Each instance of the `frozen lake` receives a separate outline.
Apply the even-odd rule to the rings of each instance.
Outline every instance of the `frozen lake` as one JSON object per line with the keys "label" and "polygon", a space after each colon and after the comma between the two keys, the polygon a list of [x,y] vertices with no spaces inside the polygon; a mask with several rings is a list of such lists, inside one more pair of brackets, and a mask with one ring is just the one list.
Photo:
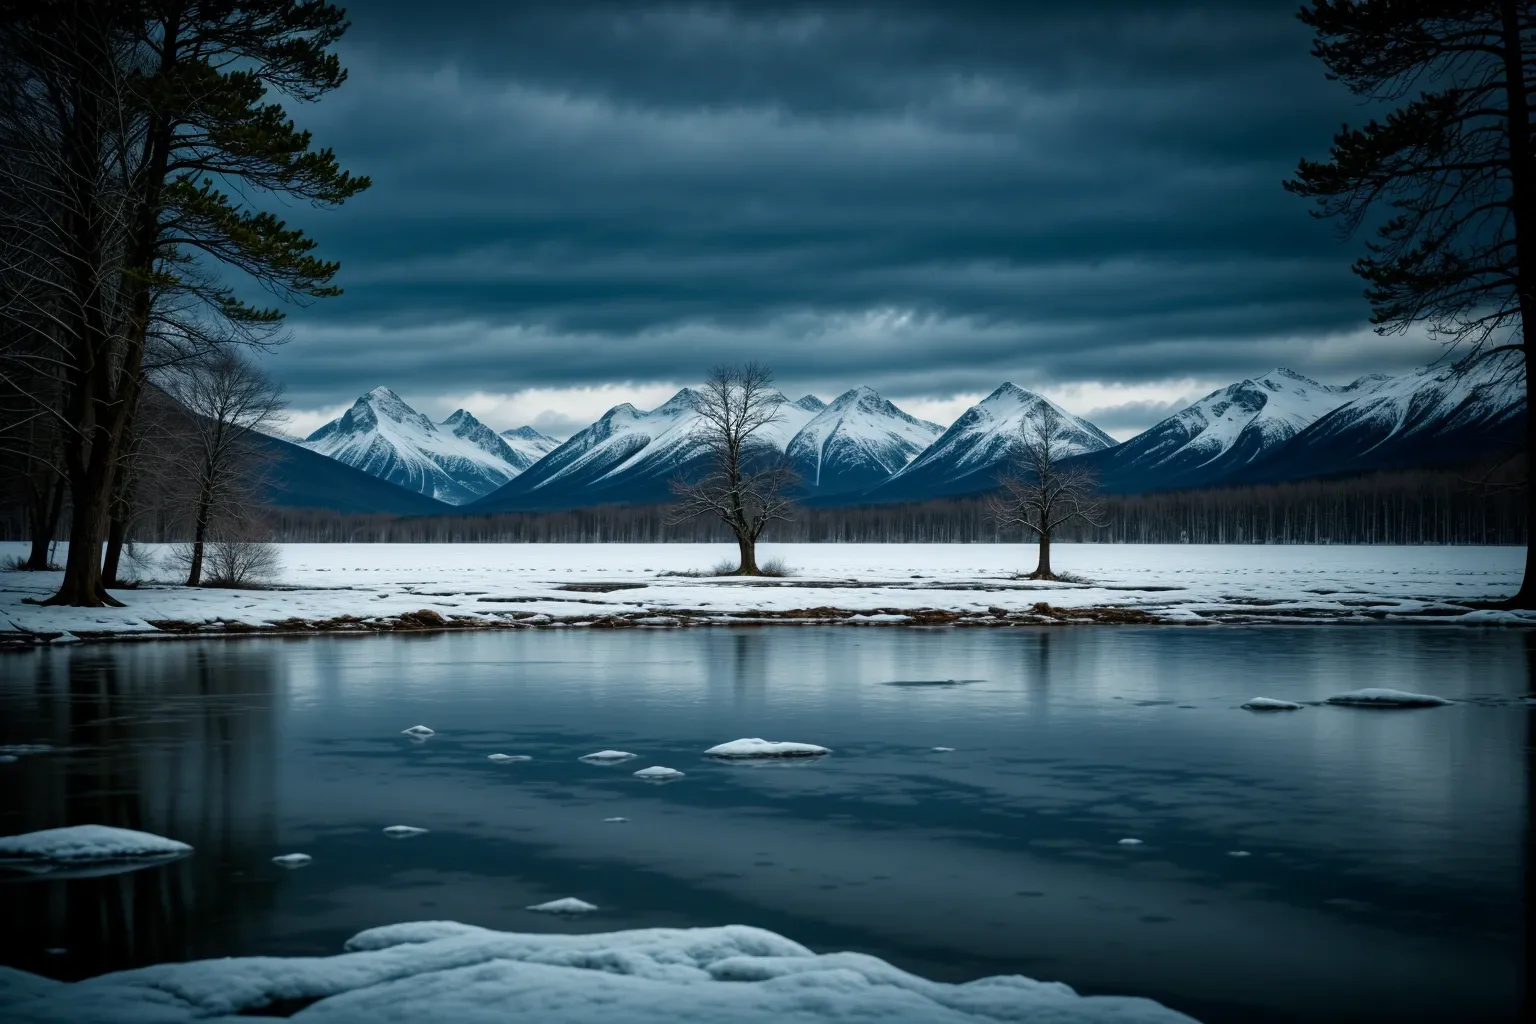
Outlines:
{"label": "frozen lake", "polygon": [[[1149,996],[1209,1022],[1516,1020],[1522,993],[1528,707],[1536,636],[1462,627],[1227,627],[1211,629],[846,630],[522,631],[373,637],[186,641],[35,650],[0,658],[0,744],[47,743],[58,749],[0,765],[0,835],[86,822],[144,829],[193,844],[192,858],[115,877],[0,884],[0,962],[66,979],[162,960],[245,954],[331,954],[361,928],[431,918],[535,932],[740,923],[765,927],[819,950],[856,949],[941,981],[1017,972],[1095,992]],[[1319,706],[1262,715],[1238,707],[1255,695],[1309,703],[1360,686],[1386,686],[1453,697],[1454,706],[1406,711]],[[701,752],[722,741],[755,736],[830,746],[826,759],[758,767],[707,761]],[[575,920],[530,913],[524,907],[569,896],[601,908]],[[655,764],[687,773],[669,786],[648,785],[630,774]],[[605,767],[576,759],[607,747],[637,753],[637,760]],[[399,823],[431,831],[396,841],[380,830]],[[270,862],[289,852],[314,858],[297,871]],[[420,723],[437,732],[419,743],[400,731]]]}

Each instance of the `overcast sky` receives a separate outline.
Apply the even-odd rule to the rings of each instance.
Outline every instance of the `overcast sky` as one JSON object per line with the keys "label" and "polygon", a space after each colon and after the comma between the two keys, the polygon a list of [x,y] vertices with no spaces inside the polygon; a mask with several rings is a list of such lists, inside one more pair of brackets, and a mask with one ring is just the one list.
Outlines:
{"label": "overcast sky", "polygon": [[780,2],[659,4],[642,0],[425,4],[369,0],[351,5],[352,28],[339,47],[350,82],[295,117],[375,187],[340,211],[288,210],[342,266],[344,296],[291,312],[291,340],[268,363],[289,390],[292,431],[305,434],[381,383],[437,419],[464,405],[499,430],[527,423],[564,437],[622,400],[651,408],[722,360],[765,359],[790,397],[869,384],[911,412],[946,423],[1006,379],[1044,393],[1123,439],[1212,389],[1281,364],[1333,384],[1370,372],[1399,372],[1438,356],[1433,342],[1374,337],[1351,261],[1359,250],[1280,187],[1300,156],[1323,156],[1332,131],[1363,112],[1308,53],[1310,33],[1293,18],[1297,0],[1204,3],[1173,0]]}

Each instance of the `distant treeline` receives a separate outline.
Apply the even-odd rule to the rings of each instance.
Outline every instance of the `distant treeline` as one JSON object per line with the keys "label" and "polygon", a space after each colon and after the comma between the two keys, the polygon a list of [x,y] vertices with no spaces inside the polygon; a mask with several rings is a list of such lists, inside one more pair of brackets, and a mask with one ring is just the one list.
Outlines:
{"label": "distant treeline", "polygon": [[[1058,540],[1114,543],[1421,544],[1524,544],[1528,533],[1523,487],[1481,481],[1471,472],[1390,472],[1342,480],[1323,480],[1241,488],[1113,496],[1106,499],[1106,526],[1071,525]],[[309,510],[277,510],[273,522],[275,539],[297,542],[631,542],[727,542],[733,538],[719,523],[702,519],[678,525],[667,524],[665,506],[610,506],[566,511],[475,516],[444,515],[429,518],[349,515]],[[899,505],[803,509],[794,523],[776,525],[767,542],[978,543],[1022,539],[991,524],[979,497]]]}

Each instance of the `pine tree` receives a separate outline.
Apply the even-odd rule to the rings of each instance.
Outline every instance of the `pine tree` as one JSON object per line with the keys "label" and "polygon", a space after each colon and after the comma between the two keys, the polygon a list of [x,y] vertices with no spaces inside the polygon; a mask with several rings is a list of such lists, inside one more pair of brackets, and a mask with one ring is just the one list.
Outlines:
{"label": "pine tree", "polygon": [[[1353,269],[1365,281],[1378,333],[1396,333],[1422,321],[1435,335],[1477,353],[1508,349],[1522,354],[1527,400],[1526,459],[1536,447],[1536,420],[1531,419],[1531,314],[1536,311],[1536,137],[1532,128],[1532,104],[1536,83],[1536,6],[1528,0],[1471,0],[1455,4],[1426,0],[1316,0],[1298,15],[1315,33],[1313,54],[1358,97],[1395,106],[1381,119],[1336,133],[1328,161],[1302,160],[1288,191],[1317,200],[1316,216],[1336,218],[1347,234],[1372,223],[1374,236]],[[1524,581],[1511,606],[1536,608],[1536,545],[1528,545]],[[1536,488],[1526,487],[1528,519],[1536,520]]]}

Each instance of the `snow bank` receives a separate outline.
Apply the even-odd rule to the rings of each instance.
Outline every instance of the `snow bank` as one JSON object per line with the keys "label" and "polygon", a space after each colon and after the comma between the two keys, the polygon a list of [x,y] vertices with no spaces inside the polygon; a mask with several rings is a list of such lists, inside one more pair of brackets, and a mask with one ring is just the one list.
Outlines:
{"label": "snow bank", "polygon": [[567,897],[525,907],[524,909],[531,911],[561,915],[577,915],[589,913],[600,909],[595,905],[574,897]]}
{"label": "snow bank", "polygon": [[312,862],[312,856],[302,853],[291,853],[272,857],[270,861],[279,866],[292,869],[306,866]]}
{"label": "snow bank", "polygon": [[581,761],[594,764],[610,764],[630,760],[638,756],[632,753],[614,750],[603,750],[578,757]]}
{"label": "snow bank", "polygon": [[635,777],[649,781],[670,781],[684,777],[685,773],[677,770],[662,766],[654,766],[632,773]]}
{"label": "snow bank", "polygon": [[404,825],[394,825],[386,827],[382,830],[384,834],[392,838],[406,838],[425,834],[429,831],[428,829]]}
{"label": "snow bank", "polygon": [[1273,698],[1261,697],[1255,697],[1240,706],[1245,709],[1260,711],[1279,711],[1300,710],[1304,706],[1300,704]]}
{"label": "snow bank", "polygon": [[99,825],[80,825],[39,831],[0,838],[0,866],[38,874],[46,873],[54,876],[115,873],[178,859],[191,854],[194,849],[187,844],[150,833]]}
{"label": "snow bank", "polygon": [[783,741],[769,741],[759,738],[744,738],[716,745],[703,752],[705,756],[724,759],[816,757],[830,753],[828,748],[811,744]]}
{"label": "snow bank", "polygon": [[1450,705],[1452,701],[1433,695],[1419,694],[1384,688],[1364,688],[1328,697],[1326,703],[1343,705],[1377,707],[1424,707]]}
{"label": "snow bank", "polygon": [[892,1024],[984,1024],[988,1022],[1049,1022],[1053,1024],[1190,1024],[1191,1019],[1149,1000],[1114,996],[1081,997],[1066,985],[1002,975],[962,984],[941,984],[907,973],[871,956],[849,953],[818,955],[773,933],[740,925],[682,930],[660,929],[581,935],[539,935],[498,932],[450,922],[422,922],[372,929],[352,938],[345,954],[329,957],[243,958],[164,964],[59,985],[30,975],[13,980],[0,976],[0,991],[22,996],[6,1011],[12,1024],[148,1022],[171,1024],[257,1011],[276,1002],[317,1000],[294,1018],[314,1022],[450,1021],[454,1024],[504,1024],[514,1018],[557,1024],[621,1021],[625,1024],[676,1024],[679,1020],[763,1024],[819,1024],[875,1020]]}

